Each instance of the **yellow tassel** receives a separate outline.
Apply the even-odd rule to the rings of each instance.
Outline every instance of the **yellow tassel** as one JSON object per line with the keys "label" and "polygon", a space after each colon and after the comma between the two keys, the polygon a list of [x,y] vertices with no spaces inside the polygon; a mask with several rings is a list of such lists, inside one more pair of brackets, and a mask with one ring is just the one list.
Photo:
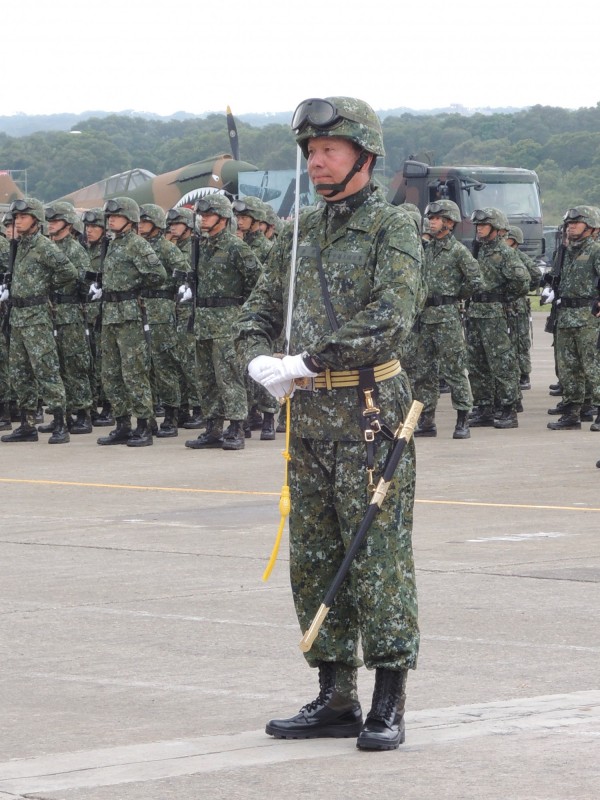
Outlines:
{"label": "yellow tassel", "polygon": [[285,449],[282,454],[285,460],[284,484],[281,490],[279,504],[279,509],[281,517],[275,541],[268,564],[261,579],[266,582],[270,575],[276,562],[285,524],[286,519],[290,512],[291,507],[290,490],[288,480],[288,464],[291,459],[289,451],[290,431],[290,398],[286,397],[285,403],[286,407],[286,432]]}

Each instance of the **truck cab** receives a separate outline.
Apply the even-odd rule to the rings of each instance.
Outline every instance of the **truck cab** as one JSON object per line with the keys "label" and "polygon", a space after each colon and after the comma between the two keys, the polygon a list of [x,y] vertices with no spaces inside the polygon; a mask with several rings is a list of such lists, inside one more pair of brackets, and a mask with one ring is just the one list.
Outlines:
{"label": "truck cab", "polygon": [[493,207],[503,210],[511,224],[518,225],[523,230],[524,243],[520,248],[534,259],[542,258],[544,251],[543,225],[540,198],[539,181],[536,173],[527,169],[470,165],[464,166],[433,166],[416,160],[406,160],[402,171],[396,174],[392,180],[388,194],[388,201],[396,205],[408,202],[415,204],[423,214],[428,203],[441,199],[449,199],[455,202],[460,209],[462,220],[455,228],[455,236],[470,248],[475,236],[474,226],[470,221],[471,213],[478,208]]}

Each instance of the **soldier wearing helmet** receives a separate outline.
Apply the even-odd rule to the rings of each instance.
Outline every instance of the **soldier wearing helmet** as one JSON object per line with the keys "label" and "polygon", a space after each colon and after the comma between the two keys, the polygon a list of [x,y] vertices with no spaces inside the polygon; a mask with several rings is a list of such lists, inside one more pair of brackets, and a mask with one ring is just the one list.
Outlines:
{"label": "soldier wearing helmet", "polygon": [[12,220],[7,211],[2,220],[3,229],[0,235],[0,430],[11,430],[9,367],[9,345],[8,307],[11,259],[11,245],[5,235],[4,230],[10,235],[10,230],[12,226]]}
{"label": "soldier wearing helmet", "polygon": [[2,442],[23,442],[38,441],[38,432],[34,424],[39,396],[43,397],[54,418],[54,429],[48,441],[52,444],[67,443],[70,437],[65,423],[66,401],[65,389],[60,373],[60,366],[49,302],[51,295],[73,285],[78,279],[77,269],[57,246],[42,235],[41,226],[45,220],[44,207],[38,199],[26,198],[14,201],[10,207],[18,240],[12,273],[10,291],[12,308],[11,315],[10,375],[12,388],[21,411],[21,425],[9,434],[1,437]]}
{"label": "soldier wearing helmet", "polygon": [[179,354],[175,299],[178,286],[177,273],[186,273],[188,268],[187,259],[175,244],[167,240],[164,235],[167,223],[165,211],[159,206],[154,204],[148,204],[140,206],[140,220],[137,231],[152,247],[165,269],[167,278],[159,287],[142,291],[152,338],[150,379],[155,406],[159,398],[164,405],[165,411],[164,419],[156,433],[158,438],[170,438],[178,435],[178,416],[181,403],[181,390],[182,370]]}
{"label": "soldier wearing helmet", "polygon": [[[106,436],[98,438],[97,443],[104,446],[122,444],[133,447],[150,446],[153,442],[150,420],[153,416],[153,404],[149,377],[150,354],[144,304],[140,297],[143,290],[157,288],[168,279],[164,268],[150,244],[137,234],[136,228],[140,220],[139,205],[129,197],[117,197],[106,202],[104,208],[107,229],[114,237],[109,242],[103,266],[102,285],[103,318],[102,323],[102,384],[116,420],[116,428]],[[137,427],[131,430],[131,415],[137,417]]]}
{"label": "soldier wearing helmet", "polygon": [[241,199],[234,200],[232,206],[237,222],[237,231],[241,233],[244,240],[256,254],[261,263],[265,261],[271,248],[271,244],[265,236],[265,231],[267,227],[267,206],[257,197],[248,196]]}
{"label": "soldier wearing helmet", "polygon": [[566,230],[567,244],[560,274],[560,296],[557,305],[556,337],[555,341],[557,374],[563,392],[562,415],[557,421],[546,426],[552,430],[577,430],[581,428],[581,411],[588,391],[592,406],[596,407],[597,415],[591,427],[593,431],[600,431],[600,351],[597,346],[600,330],[600,317],[598,313],[598,298],[600,283],[600,245],[594,239],[594,233],[600,226],[600,215],[595,207],[588,205],[580,205],[568,209],[563,217]]}
{"label": "soldier wearing helmet", "polygon": [[469,299],[473,293],[481,288],[481,276],[478,264],[466,247],[454,237],[453,230],[462,218],[458,207],[452,200],[442,199],[430,203],[423,214],[428,221],[432,239],[425,250],[423,274],[428,294],[420,319],[415,362],[416,372],[413,388],[415,397],[424,404],[424,412],[415,432],[416,436],[436,436],[435,412],[439,396],[439,380],[444,377],[450,388],[452,405],[458,414],[453,435],[454,440],[470,438],[468,415],[474,402],[467,371],[467,351],[459,308],[461,302]]}
{"label": "soldier wearing helmet", "polygon": [[[224,194],[212,193],[200,199],[196,206],[201,218],[202,237],[195,279],[195,300],[196,306],[195,329],[198,372],[206,421],[206,431],[196,439],[187,441],[186,446],[193,449],[208,449],[239,450],[245,447],[243,424],[248,412],[245,384],[233,346],[233,328],[241,306],[253,287],[260,271],[260,263],[248,245],[231,231],[229,223],[233,216],[232,204]],[[229,426],[224,430],[224,420],[229,420]]]}
{"label": "soldier wearing helmet", "polygon": [[[517,407],[520,398],[519,375],[515,351],[508,334],[507,325],[506,306],[527,293],[530,279],[529,274],[516,253],[504,243],[502,232],[509,228],[509,221],[501,210],[490,207],[474,211],[470,218],[476,228],[477,254],[482,279],[481,288],[473,294],[468,311],[468,370],[475,403],[477,409],[470,420],[470,427],[493,427],[505,429],[518,427]],[[494,409],[497,404],[501,409],[500,416],[496,419]]]}
{"label": "soldier wearing helmet", "polygon": [[[291,127],[307,161],[309,177],[323,202],[299,215],[297,249],[291,225],[277,240],[237,324],[237,348],[252,377],[280,398],[291,397],[291,513],[289,518],[292,591],[301,628],[306,631],[367,508],[369,476],[379,476],[390,446],[379,431],[379,418],[394,428],[409,410],[410,386],[397,358],[403,341],[412,327],[422,290],[420,273],[421,241],[415,223],[405,211],[389,204],[371,177],[377,156],[384,154],[381,124],[373,109],[361,99],[337,96],[304,100],[295,111]],[[353,581],[335,601],[335,614],[327,617],[307,657],[309,665],[318,668],[321,692],[294,717],[269,721],[265,732],[278,738],[356,737],[359,749],[392,750],[405,740],[403,716],[407,670],[416,667],[418,631],[411,545],[411,528],[414,480],[414,449],[409,447],[386,497],[385,511],[369,530],[369,551],[362,550]],[[372,707],[364,723],[357,692],[358,641],[366,666],[376,670]],[[286,330],[288,354],[281,358],[272,357],[272,343]],[[309,392],[295,388],[299,378],[309,378]],[[290,271],[292,250],[296,253],[293,280]],[[368,411],[373,392],[376,399],[375,411]]]}

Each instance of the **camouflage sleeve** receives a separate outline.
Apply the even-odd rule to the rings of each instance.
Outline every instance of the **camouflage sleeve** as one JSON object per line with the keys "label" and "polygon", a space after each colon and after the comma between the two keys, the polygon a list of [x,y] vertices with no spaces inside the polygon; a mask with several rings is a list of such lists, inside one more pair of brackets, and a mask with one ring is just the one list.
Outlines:
{"label": "camouflage sleeve", "polygon": [[0,272],[4,272],[8,269],[9,261],[10,246],[8,242],[4,237],[0,237]]}
{"label": "camouflage sleeve", "polygon": [[530,278],[529,291],[534,291],[539,287],[540,281],[541,273],[534,260],[525,253],[521,251],[517,251],[519,254],[524,264],[528,271]]}
{"label": "camouflage sleeve", "polygon": [[482,286],[482,281],[479,263],[473,256],[465,246],[461,246],[458,262],[458,266],[463,276],[464,280],[460,295],[461,298],[467,298],[476,292],[480,291]]}
{"label": "camouflage sleeve", "polygon": [[[163,249],[161,253],[161,259],[167,275],[167,282],[168,286],[173,286],[174,289],[178,288],[181,281],[177,280],[173,275],[174,270],[182,272],[187,272],[189,268],[189,260],[186,256],[177,246],[166,240],[163,241]],[[164,245],[170,245],[168,248]]]}
{"label": "camouflage sleeve", "polygon": [[78,272],[77,268],[57,246],[52,242],[47,239],[45,243],[46,249],[44,255],[46,265],[48,266],[51,273],[51,285],[54,290],[59,290],[72,284],[78,280]]}
{"label": "camouflage sleeve", "polygon": [[501,271],[506,283],[505,293],[508,301],[513,301],[526,295],[529,291],[530,279],[529,271],[523,264],[518,255],[507,247],[504,251],[502,260]]}
{"label": "camouflage sleeve", "polygon": [[155,288],[161,286],[167,279],[167,274],[163,265],[152,247],[145,241],[139,237],[136,237],[134,252],[130,254],[140,278],[140,288]]}

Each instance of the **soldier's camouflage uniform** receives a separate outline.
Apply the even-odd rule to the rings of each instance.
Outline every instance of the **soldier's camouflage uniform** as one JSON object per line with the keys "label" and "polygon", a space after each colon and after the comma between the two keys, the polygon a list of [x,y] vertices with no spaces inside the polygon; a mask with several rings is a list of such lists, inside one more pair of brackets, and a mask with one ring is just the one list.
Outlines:
{"label": "soldier's camouflage uniform", "polygon": [[428,296],[419,318],[415,364],[414,396],[423,403],[425,412],[435,411],[439,397],[439,378],[444,377],[450,387],[453,408],[464,411],[471,410],[473,399],[467,371],[467,348],[458,306],[460,300],[469,298],[473,292],[481,289],[481,277],[478,263],[465,246],[450,233],[441,239],[433,238],[426,247],[423,274]]}
{"label": "soldier's camouflage uniform", "polygon": [[163,284],[166,279],[166,272],[151,246],[133,231],[129,231],[124,234],[119,234],[110,242],[104,263],[102,308],[102,383],[115,417],[125,417],[132,414],[139,419],[150,419],[153,415],[152,397],[149,379],[150,358],[147,344],[144,335],[142,313],[138,298],[142,290],[155,288]]}
{"label": "soldier's camouflage uniform", "polygon": [[[88,328],[91,353],[90,380],[93,398],[92,403],[93,408],[104,404],[106,400],[101,384],[101,339],[102,309],[101,300],[92,301],[88,299],[84,305]],[[102,253],[103,243],[102,238],[97,242],[89,243],[87,252],[90,262],[89,273],[95,273],[96,281],[89,277],[84,279],[84,285],[88,291],[93,282],[101,282],[102,264]]]}
{"label": "soldier's camouflage uniform", "polygon": [[[513,303],[509,314],[510,336],[514,346],[517,360],[517,366],[521,376],[529,376],[531,372],[531,302],[529,298],[522,296]],[[513,248],[528,271],[530,277],[529,292],[537,290],[540,282],[540,271],[533,260],[525,253],[517,248]]]}
{"label": "soldier's camouflage uniform", "polygon": [[[410,216],[387,203],[381,191],[368,186],[349,199],[301,214],[290,353],[310,352],[332,370],[350,370],[382,364],[397,358],[401,343],[413,324],[416,305],[421,302],[420,237]],[[362,429],[358,387],[296,391],[292,399],[290,481],[292,510],[289,518],[291,583],[300,627],[307,630],[367,509],[366,448]],[[412,443],[406,449],[382,507],[310,651],[305,656],[311,666],[327,661],[351,666],[360,665],[358,650],[360,638],[366,666],[400,670],[416,666],[418,646],[417,603],[411,540],[415,478],[415,455]],[[238,322],[238,348],[246,363],[258,355],[270,355],[272,343],[285,327],[292,237],[289,227],[277,241]],[[404,372],[377,384],[382,420],[395,429],[406,413],[412,397]],[[324,306],[317,266],[319,252],[339,328],[333,333]],[[379,479],[390,444],[378,434],[375,438],[375,482]]]}
{"label": "soldier's camouflage uniform", "polygon": [[39,395],[43,398],[52,413],[65,412],[66,408],[65,390],[60,374],[59,360],[50,309],[50,298],[53,292],[63,290],[72,285],[78,278],[77,269],[59,248],[40,233],[36,232],[19,238],[13,273],[11,291],[11,303],[10,383],[19,406],[30,424],[34,424]]}
{"label": "soldier's camouflage uniform", "polygon": [[[589,397],[593,406],[600,406],[600,352],[598,345],[600,330],[600,318],[593,316],[590,312],[591,301],[598,296],[598,280],[600,276],[600,245],[588,237],[580,241],[568,244],[562,267],[556,333],[556,351],[559,380],[563,390],[563,404],[571,407],[572,412],[579,414],[583,401]],[[570,307],[572,302],[579,307]]]}
{"label": "soldier's camouflage uniform", "polygon": [[509,336],[507,318],[504,306],[527,293],[530,280],[529,273],[517,255],[507,244],[498,237],[490,242],[482,242],[477,256],[482,278],[482,288],[472,296],[468,311],[468,371],[475,404],[482,407],[493,407],[496,399],[505,408],[515,408],[519,398],[519,379],[515,351]]}
{"label": "soldier's camouflage uniform", "polygon": [[[192,408],[198,408],[202,406],[201,397],[201,391],[198,373],[196,350],[196,341],[193,329],[190,329],[190,318],[193,312],[193,298],[185,302],[178,302],[176,307],[177,333],[179,352],[179,359],[182,369],[180,376],[180,387],[181,403]],[[177,240],[176,245],[185,258],[185,264],[184,271],[188,274],[191,270],[192,248],[192,238]]]}
{"label": "soldier's camouflage uniform", "polygon": [[[10,400],[9,363],[9,355],[8,340],[9,336],[8,325],[8,303],[0,303],[0,420],[2,419],[3,407],[9,404]],[[6,238],[0,235],[0,286],[2,283],[2,279],[9,267],[9,263],[10,245]],[[5,412],[9,416],[6,408]]]}
{"label": "soldier's camouflage uniform", "polygon": [[197,286],[195,328],[197,362],[203,409],[207,420],[244,420],[247,415],[247,401],[243,375],[233,347],[233,328],[242,304],[255,284],[260,270],[260,263],[247,244],[230,231],[228,226],[214,236],[202,236],[196,282]]}

